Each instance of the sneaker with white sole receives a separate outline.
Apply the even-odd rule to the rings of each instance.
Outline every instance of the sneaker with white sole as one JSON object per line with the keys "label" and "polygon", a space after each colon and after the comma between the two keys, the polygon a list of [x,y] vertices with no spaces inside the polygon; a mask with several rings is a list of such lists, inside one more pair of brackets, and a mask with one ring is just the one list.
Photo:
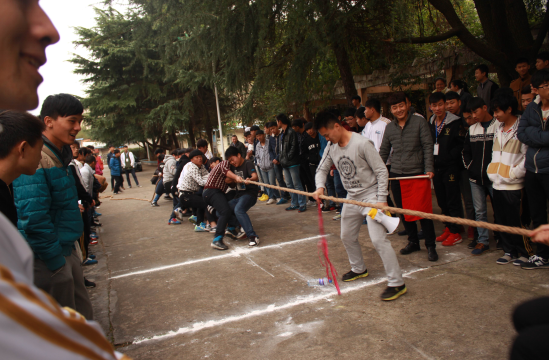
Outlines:
{"label": "sneaker with white sole", "polygon": [[246,233],[241,229],[238,234],[237,233],[236,239],[243,239],[247,237]]}
{"label": "sneaker with white sole", "polygon": [[504,256],[503,256],[496,260],[496,263],[502,265],[508,264],[512,262],[515,258],[512,254],[508,253],[505,253]]}
{"label": "sneaker with white sole", "polygon": [[341,214],[338,214],[331,219],[335,220],[341,220]]}
{"label": "sneaker with white sole", "polygon": [[197,232],[207,232],[206,228],[204,223],[203,223],[199,225],[195,225],[194,231]]}
{"label": "sneaker with white sole", "polygon": [[521,266],[521,265],[526,263],[528,262],[528,258],[524,257],[525,256],[521,256],[519,257],[513,261],[513,265],[517,266]]}
{"label": "sneaker with white sole", "polygon": [[217,226],[213,226],[215,227],[211,227],[209,231],[210,233],[214,233],[215,234],[217,230]]}
{"label": "sneaker with white sole", "polygon": [[266,203],[266,205],[276,204],[274,203],[278,202],[274,199],[269,199]]}
{"label": "sneaker with white sole", "polygon": [[256,236],[251,236],[249,240],[249,245],[250,247],[257,246],[259,243],[259,238]]}
{"label": "sneaker with white sole", "polygon": [[549,269],[549,262],[545,259],[542,258],[536,255],[534,255],[530,257],[528,262],[521,265],[521,268],[526,270],[543,269]]}

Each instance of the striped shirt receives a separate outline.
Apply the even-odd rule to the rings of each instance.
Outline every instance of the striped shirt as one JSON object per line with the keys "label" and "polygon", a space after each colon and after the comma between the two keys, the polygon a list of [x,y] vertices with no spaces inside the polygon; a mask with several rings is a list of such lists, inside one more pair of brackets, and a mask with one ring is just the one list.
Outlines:
{"label": "striped shirt", "polygon": [[230,172],[230,166],[229,161],[226,160],[221,162],[212,170],[204,187],[204,189],[218,189],[222,191],[222,192],[226,192],[228,188],[228,184],[225,181],[226,175],[229,170]]}
{"label": "striped shirt", "polygon": [[129,358],[115,351],[96,322],[87,320],[73,310],[60,307],[53,298],[33,285],[33,255],[28,245],[17,230],[4,216],[0,213],[0,345],[2,359],[24,359],[66,360],[79,358],[83,359],[112,360],[128,360]]}

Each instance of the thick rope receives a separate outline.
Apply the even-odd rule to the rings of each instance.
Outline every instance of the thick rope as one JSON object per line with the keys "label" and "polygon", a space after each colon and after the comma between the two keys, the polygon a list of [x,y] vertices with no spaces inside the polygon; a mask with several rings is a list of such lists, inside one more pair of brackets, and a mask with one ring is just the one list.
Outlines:
{"label": "thick rope", "polygon": [[[335,202],[355,205],[365,207],[376,208],[380,210],[398,214],[416,216],[427,219],[443,222],[448,222],[466,226],[485,228],[486,229],[498,232],[502,232],[524,236],[529,236],[531,230],[477,221],[472,220],[422,212],[413,210],[390,207],[388,206],[380,207],[375,204],[340,198],[336,198],[331,196],[320,195],[319,198]],[[300,195],[304,195],[311,198],[313,194],[302,191],[277,186],[248,180],[247,183],[263,186],[282,191],[294,193]]]}

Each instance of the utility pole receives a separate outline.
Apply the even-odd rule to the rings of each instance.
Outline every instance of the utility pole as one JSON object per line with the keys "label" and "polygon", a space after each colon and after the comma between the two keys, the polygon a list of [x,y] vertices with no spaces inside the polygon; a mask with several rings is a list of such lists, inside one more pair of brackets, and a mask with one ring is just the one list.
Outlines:
{"label": "utility pole", "polygon": [[[221,156],[224,160],[224,142],[222,128],[220,112],[219,104],[217,87],[214,81],[214,87],[216,103],[218,122],[220,136],[219,136],[221,144]],[[212,63],[213,67],[213,73],[215,77],[215,65],[216,64]]]}

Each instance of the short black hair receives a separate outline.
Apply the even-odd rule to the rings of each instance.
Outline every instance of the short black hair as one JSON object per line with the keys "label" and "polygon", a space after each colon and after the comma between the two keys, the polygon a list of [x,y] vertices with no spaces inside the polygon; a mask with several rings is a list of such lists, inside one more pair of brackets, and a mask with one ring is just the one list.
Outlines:
{"label": "short black hair", "polygon": [[123,148],[128,148],[128,145],[123,145]]}
{"label": "short black hair", "polygon": [[233,134],[232,137],[234,137],[238,138],[236,134]]}
{"label": "short black hair", "polygon": [[536,60],[549,61],[549,52],[541,52],[537,54],[536,59]]}
{"label": "short black hair", "polygon": [[93,145],[92,145],[85,146],[91,150],[95,150],[95,149]]}
{"label": "short black hair", "polygon": [[357,109],[353,107],[350,107],[345,110],[344,117],[354,117]]}
{"label": "short black hair", "polygon": [[247,137],[251,135],[251,132],[249,131],[247,131],[244,133],[244,137]]}
{"label": "short black hair", "polygon": [[160,154],[161,152],[162,154],[165,153],[165,149],[159,148],[157,148],[154,153],[156,155]]}
{"label": "short black hair", "polygon": [[266,127],[271,128],[269,127],[277,126],[276,122],[272,121],[270,123],[269,121],[266,125]]}
{"label": "short black hair", "polygon": [[240,151],[235,147],[234,146],[229,146],[225,152],[225,158],[228,159],[233,156],[238,156],[239,154],[241,155]]}
{"label": "short black hair", "polygon": [[521,94],[523,95],[526,94],[531,94],[531,86],[529,85],[524,86],[521,90]]}
{"label": "short black hair", "polygon": [[169,153],[173,156],[174,155],[178,155],[178,149],[175,149],[173,150]]}
{"label": "short black hair", "polygon": [[446,101],[451,100],[461,100],[461,98],[459,94],[456,92],[450,91],[445,94]]}
{"label": "short black hair", "polygon": [[36,117],[26,112],[21,112],[9,110],[0,110],[0,159],[6,158],[15,146],[24,141],[28,142],[31,147],[34,147],[38,141],[42,138],[42,133],[46,126]]}
{"label": "short black hair", "polygon": [[433,104],[438,102],[442,100],[443,101],[445,102],[446,101],[446,97],[444,93],[440,92],[433,92],[435,93],[431,93],[429,97],[429,104]]}
{"label": "short black hair", "polygon": [[468,101],[467,104],[467,111],[465,111],[471,113],[474,111],[486,105],[486,104],[482,98],[478,97],[474,97]]}
{"label": "short black hair", "polygon": [[179,156],[183,155],[187,153],[186,149],[187,150],[188,149],[183,148],[178,150],[178,154]]}
{"label": "short black hair", "polygon": [[495,110],[499,108],[500,110],[505,112],[507,109],[511,108],[511,114],[517,114],[518,106],[518,102],[516,98],[511,94],[505,93],[501,93],[493,97],[491,101],[491,110]]}
{"label": "short black hair", "polygon": [[365,118],[365,110],[364,112],[365,108],[363,107],[361,107],[355,111],[355,117],[360,118],[360,119]]}
{"label": "short black hair", "polygon": [[257,130],[255,135],[257,136],[258,135],[262,135],[263,134],[264,135],[265,134],[264,131],[260,129],[261,130]]}
{"label": "short black hair", "polygon": [[82,147],[84,148],[80,148],[78,152],[79,155],[87,156],[91,154],[91,150],[86,147]]}
{"label": "short black hair", "polygon": [[481,65],[477,65],[474,69],[475,71],[478,70],[482,73],[485,73],[487,77],[489,73],[489,69],[487,65],[485,64],[479,64]]}
{"label": "short black hair", "polygon": [[77,149],[80,149],[81,146],[79,141],[77,140],[75,140],[72,145],[75,145]]}
{"label": "short black hair", "polygon": [[120,153],[120,150],[119,149],[115,149],[113,153],[116,154]]}
{"label": "short black hair", "polygon": [[318,113],[315,118],[315,128],[318,130],[322,128],[328,128],[334,124],[337,123],[337,124],[341,124],[336,115],[334,114],[330,111],[323,111],[319,113]]}
{"label": "short black hair", "polygon": [[351,101],[354,100],[359,100],[357,101],[361,102],[361,97],[357,95],[355,97],[354,95],[351,99]]}
{"label": "short black hair", "polygon": [[304,126],[304,130],[306,131],[313,128],[313,123],[311,122],[307,122]]}
{"label": "short black hair", "polygon": [[91,164],[96,161],[96,158],[92,155],[87,155],[85,158],[85,163],[87,164]]}
{"label": "short black hair", "polygon": [[218,161],[222,161],[222,159],[218,157],[212,157],[210,160],[210,164]]}
{"label": "short black hair", "polygon": [[304,122],[302,118],[299,118],[292,121],[292,127],[296,127],[301,128],[304,126]]}
{"label": "short black hair", "polygon": [[434,81],[434,83],[435,83],[440,80],[441,81],[446,85],[447,83],[446,79],[445,79],[441,77],[437,77]]}
{"label": "short black hair", "polygon": [[533,76],[532,74],[531,83],[532,87],[536,88],[536,89],[543,84],[547,82],[549,83],[549,69],[543,69],[538,71],[536,71]]}
{"label": "short black hair", "polygon": [[391,106],[404,102],[406,102],[407,97],[405,93],[403,92],[395,92],[388,97],[387,101],[389,105],[390,106]]}
{"label": "short black hair", "polygon": [[260,127],[256,125],[252,125],[250,128],[250,131],[255,131],[260,130]]}
{"label": "short black hair", "polygon": [[[164,160],[165,156],[165,154],[161,153],[157,156],[157,159],[162,162]],[[116,154],[116,151],[115,152]]]}
{"label": "short black hair", "polygon": [[530,62],[528,58],[524,57],[519,57],[515,62],[515,66],[516,66],[522,63],[525,63],[529,65]]}
{"label": "short black hair", "polygon": [[281,113],[276,116],[276,120],[281,122],[283,124],[289,126],[291,125],[290,121],[286,115],[287,114]]}
{"label": "short black hair", "polygon": [[43,121],[46,116],[56,119],[60,116],[65,117],[73,115],[79,115],[83,114],[83,106],[81,102],[77,98],[72,95],[68,94],[57,94],[48,96],[44,101],[40,112],[40,116]]}
{"label": "short black hair", "polygon": [[461,90],[462,89],[467,89],[467,85],[463,80],[455,79],[450,82],[450,84],[452,84],[457,87]]}
{"label": "short black hair", "polygon": [[204,139],[199,139],[196,143],[197,148],[208,147],[208,142]]}
{"label": "short black hair", "polygon": [[379,100],[375,99],[368,99],[364,105],[367,108],[374,108],[379,114],[381,111],[381,104]]}

